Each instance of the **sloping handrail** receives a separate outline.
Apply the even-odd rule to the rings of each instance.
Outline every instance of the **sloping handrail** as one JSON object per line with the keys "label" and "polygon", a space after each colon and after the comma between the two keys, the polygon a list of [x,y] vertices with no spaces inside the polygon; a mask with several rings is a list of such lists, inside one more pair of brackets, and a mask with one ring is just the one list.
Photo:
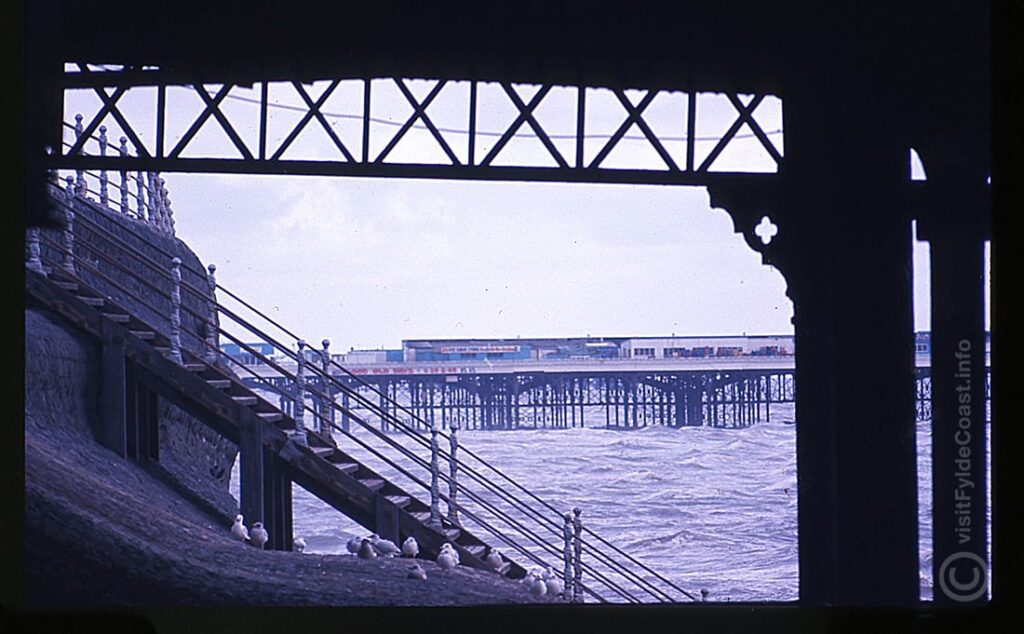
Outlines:
{"label": "sloping handrail", "polygon": [[[309,366],[312,372],[326,378],[334,385],[345,392],[350,394],[360,402],[364,403],[371,411],[376,413],[409,436],[422,444],[427,442],[418,431],[410,428],[400,419],[363,396],[340,381],[330,373],[324,374],[317,365],[311,363]],[[482,483],[486,487],[499,494],[503,499],[531,515],[549,530],[557,535],[561,533],[555,531],[552,527],[558,528],[559,524],[513,496],[477,473],[472,467],[457,459],[456,463],[475,480]],[[334,360],[329,359],[330,365],[340,370],[381,397],[389,405],[410,415],[411,419],[416,420],[426,425],[426,423],[407,408],[379,391],[373,386],[353,374]],[[101,227],[93,223],[91,228],[100,230],[106,240],[117,245],[137,259],[145,261],[150,267],[164,275],[169,275],[166,269],[161,267],[143,254],[121,244],[123,240]],[[496,473],[508,482],[526,493],[549,509],[557,514],[557,509],[537,496],[467,448],[462,448],[462,451]],[[613,558],[602,556],[601,548],[589,548],[588,552],[593,552],[599,560],[617,570],[618,574],[631,579],[635,583],[643,587],[647,582],[624,566],[618,565]],[[588,527],[587,533],[613,550],[633,561],[648,572],[661,579],[687,596],[693,599],[692,595],[674,584],[625,553],[603,538]],[[219,284],[215,287],[221,290],[288,335],[298,338],[287,329],[255,308],[250,304]],[[311,386],[307,386],[307,391],[320,398],[323,403],[331,402],[333,407],[352,419],[358,419],[354,412],[340,406]],[[197,289],[186,283],[182,283],[182,287],[204,300],[209,301],[209,297]],[[297,354],[291,352],[288,347],[277,343],[277,347],[290,358],[297,360]],[[479,503],[484,502],[469,489],[457,484],[458,488],[464,490]],[[234,315],[235,314],[218,302],[217,308],[221,313]],[[154,242],[148,240],[148,243],[162,253],[171,254]],[[208,323],[208,317],[197,313],[191,309],[187,309],[199,319]],[[294,375],[288,373],[278,366],[278,370],[285,376],[294,379]],[[650,594],[660,600],[665,600],[647,588],[643,588]],[[373,429],[372,425],[367,424],[359,419],[361,426]],[[200,345],[209,347],[209,343],[196,336],[201,341]],[[422,463],[422,459],[410,453],[411,458]],[[665,599],[672,600],[665,592],[659,589],[658,592],[664,595]],[[441,450],[441,455],[450,459],[448,452]],[[248,324],[247,329],[253,332],[255,328]],[[385,434],[381,434],[382,438],[391,443]],[[265,339],[270,338],[260,331],[260,335]],[[221,350],[215,350],[216,353],[226,356]],[[444,474],[443,479],[448,480],[448,475]],[[222,333],[229,334],[222,329],[218,327]],[[441,433],[442,437],[447,438],[447,434]],[[196,272],[189,267],[190,272]],[[400,447],[395,442],[396,448]],[[89,218],[88,222],[93,222]],[[587,571],[592,573],[597,571]],[[151,305],[151,309],[155,310]]]}

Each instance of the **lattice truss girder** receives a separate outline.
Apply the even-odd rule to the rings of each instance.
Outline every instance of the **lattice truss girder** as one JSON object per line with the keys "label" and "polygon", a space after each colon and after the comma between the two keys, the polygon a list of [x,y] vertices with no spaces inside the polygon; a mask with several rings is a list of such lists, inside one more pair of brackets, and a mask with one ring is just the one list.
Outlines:
{"label": "lattice truss girder", "polygon": [[[65,141],[56,166],[67,169],[76,167],[272,173],[373,173],[377,167],[427,165],[480,172],[487,168],[527,167],[547,169],[600,181],[615,173],[647,173],[644,182],[699,182],[709,173],[776,172],[781,159],[781,101],[763,94],[750,95],[534,85],[518,85],[507,82],[387,79],[322,81],[312,85],[293,82],[261,82],[252,86],[151,83],[134,81],[117,84],[128,71],[102,71],[79,63],[65,72],[66,109],[75,108],[72,96],[88,93],[96,107],[82,118],[77,132],[66,122]],[[122,158],[116,148],[98,157],[96,132],[105,121],[127,139],[128,153]],[[314,159],[291,157],[301,138],[315,133],[323,140]],[[197,96],[199,108],[172,108],[170,93],[186,94]],[[149,105],[123,104],[126,94],[148,90]],[[293,120],[271,131],[272,118],[288,110]],[[201,131],[212,129],[219,137],[219,146],[199,141]],[[533,144],[533,153],[511,152],[510,147],[525,140]],[[766,127],[754,116],[759,106],[772,103],[762,118],[772,119]],[[227,107],[248,101],[247,111]],[[274,96],[289,91],[289,104]],[[732,160],[722,159],[734,147]],[[327,111],[327,103],[343,112]],[[380,117],[381,107],[392,115]]]}

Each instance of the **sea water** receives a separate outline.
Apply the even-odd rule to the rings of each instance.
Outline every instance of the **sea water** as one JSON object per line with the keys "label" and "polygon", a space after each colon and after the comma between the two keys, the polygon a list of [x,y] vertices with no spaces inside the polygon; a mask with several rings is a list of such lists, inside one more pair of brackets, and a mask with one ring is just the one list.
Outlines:
{"label": "sea water", "polygon": [[[603,415],[582,428],[500,431],[460,430],[459,442],[561,512],[580,506],[584,525],[694,596],[707,588],[709,601],[795,601],[798,597],[798,537],[794,405],[772,405],[772,420],[741,429],[701,427],[671,428],[654,425],[634,430],[605,429]],[[293,484],[294,534],[305,538],[308,553],[343,554],[348,538],[367,535],[368,531]],[[930,420],[917,425],[921,599],[932,598]],[[429,492],[336,431],[338,445],[421,500],[429,503]],[[467,520],[468,530],[529,568],[536,566]],[[429,451],[403,435],[392,432],[389,437],[429,461]],[[405,457],[398,463],[429,484],[429,473]],[[381,450],[386,445],[361,428],[355,436]],[[463,475],[460,481],[476,488],[484,499],[496,503],[498,496],[482,489]],[[238,461],[231,480],[231,493],[238,499]],[[458,500],[472,510],[479,508],[462,493]],[[515,535],[532,553],[543,554],[542,550]],[[633,588],[629,590],[647,602],[655,599]],[[503,488],[526,500],[526,496],[506,483]],[[561,539],[548,533],[549,541],[561,548]],[[557,559],[545,553],[555,569],[562,570]],[[493,482],[502,483],[494,474],[481,469]],[[606,595],[600,583],[593,586]]]}

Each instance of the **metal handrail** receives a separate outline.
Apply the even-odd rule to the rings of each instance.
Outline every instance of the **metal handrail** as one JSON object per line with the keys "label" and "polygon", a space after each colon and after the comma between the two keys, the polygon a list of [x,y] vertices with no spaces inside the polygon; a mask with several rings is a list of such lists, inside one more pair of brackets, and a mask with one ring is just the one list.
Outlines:
{"label": "metal handrail", "polygon": [[[460,504],[454,503],[464,514],[503,541],[535,562],[543,565],[547,563],[523,547],[517,542],[494,528],[491,524]],[[78,254],[72,254],[73,258],[79,265],[125,293],[133,300],[156,313],[161,311],[146,300],[135,295],[121,284],[92,266],[88,259]],[[333,429],[337,429],[384,462],[424,488],[430,489],[430,486],[369,445],[345,430],[332,424]],[[334,404],[336,408],[357,421],[364,427],[388,441],[405,455],[422,467],[429,468],[429,464],[414,453],[399,445],[364,421],[352,411]],[[501,512],[471,492],[467,490],[467,495],[476,501],[508,524],[517,523],[521,532],[531,538],[534,543],[558,554],[557,550]],[[260,353],[247,345],[230,333],[224,332],[226,336],[256,355],[262,357]],[[50,247],[53,253],[58,253],[60,246],[48,236],[42,236],[42,240]],[[125,273],[132,273],[129,269],[119,262],[111,262]],[[273,391],[285,396],[292,396],[270,384]],[[588,593],[604,602],[604,599],[587,587]],[[294,376],[277,366],[285,376],[294,380]],[[322,421],[327,419],[321,413],[311,412]],[[211,347],[203,338],[195,337],[203,345]],[[594,577],[603,580],[603,575],[595,571]],[[258,376],[252,368],[244,368],[251,374]],[[50,253],[45,253],[45,259],[51,260]],[[95,250],[89,245],[91,252],[101,252]],[[450,501],[446,496],[442,496],[445,501]],[[622,591],[626,596],[632,596]],[[151,285],[147,280],[142,280]]]}
{"label": "metal handrail", "polygon": [[[375,411],[389,423],[417,438],[421,438],[417,430],[408,427],[399,419],[339,381],[332,375],[328,374],[334,385],[345,391],[365,404],[370,411]],[[596,540],[696,602],[696,597],[636,559],[592,530],[587,530]],[[465,453],[496,473],[502,478],[539,502],[557,515],[559,511],[547,502],[467,448],[459,448]],[[331,359],[329,363],[343,372],[415,420],[427,425],[425,421],[403,405],[394,400]],[[217,287],[289,336],[299,339],[301,338],[218,283]],[[552,532],[557,533],[559,526],[557,522],[533,509],[530,510],[540,518],[550,523]],[[272,341],[267,341],[281,350],[284,355],[296,360],[298,356],[286,347]],[[508,499],[514,499],[523,504],[501,488],[492,489]],[[457,464],[468,472],[476,472],[464,462],[456,459]],[[323,376],[321,369],[312,363],[312,371]],[[625,574],[635,574],[627,568],[623,567]],[[449,437],[442,431],[438,433],[444,438]],[[273,339],[261,331],[260,336]],[[596,553],[600,552],[600,548],[591,550]],[[445,456],[443,448],[440,455]],[[609,561],[615,561],[609,557]]]}
{"label": "metal handrail", "polygon": [[[562,554],[557,549],[499,509],[477,495],[473,490],[457,484],[457,488],[507,524],[514,527],[537,545],[556,555]],[[332,402],[331,407],[343,413],[379,438],[384,440],[421,467],[430,470],[429,462],[399,444],[349,409]],[[321,426],[325,421],[334,429],[341,432],[411,480],[428,491],[431,486],[361,440],[350,432],[332,422],[321,413],[311,411],[312,415],[321,421]],[[540,565],[549,564],[521,546],[513,539],[502,533],[459,502],[455,502],[454,506],[461,512],[494,535]],[[613,582],[597,570],[591,570],[589,564],[582,564],[587,572],[622,596],[640,602],[636,597]],[[231,334],[224,333],[233,341],[249,353],[272,364],[272,360]],[[295,396],[269,383],[275,392],[288,397]],[[589,588],[585,588],[589,593],[602,602],[607,601]],[[294,380],[295,376],[280,368],[283,377]],[[242,366],[256,378],[263,378],[252,369]],[[450,498],[442,492],[439,497],[446,502],[451,503]],[[324,396],[307,385],[307,391],[314,392],[315,396]],[[446,474],[439,474],[446,482],[451,481]],[[281,367],[273,363],[273,367]]]}
{"label": "metal handrail", "polygon": [[[347,393],[351,394],[357,401],[366,405],[371,412],[378,412],[382,419],[387,420],[418,442],[425,445],[426,441],[421,436],[417,430],[414,430],[405,425],[400,419],[383,409],[348,386],[339,382],[332,374],[324,374],[320,368],[315,364],[310,364],[311,371],[321,376],[328,377],[331,382]],[[477,473],[472,467],[457,459],[456,463],[463,467],[464,472],[471,474],[473,479],[481,483],[486,487],[499,494],[504,500],[513,504],[521,506],[520,511],[526,510],[537,517],[534,518],[542,520],[542,525],[546,522],[551,525],[547,527],[556,535],[560,533],[550,527],[553,526],[557,528],[558,524],[523,502],[517,499],[495,485],[488,480]],[[165,268],[158,265],[145,255],[130,249],[121,244],[124,240],[109,233],[109,231],[93,222],[91,218],[86,221],[105,236],[108,241],[116,245],[132,255],[137,259],[144,262],[150,266],[155,270],[160,271],[162,275],[169,276],[170,274]],[[404,406],[383,394],[375,388],[350,372],[332,359],[329,361],[330,365],[340,369],[361,384],[380,396],[388,403],[395,406],[398,409],[410,415],[412,419],[416,420],[426,425],[426,423]],[[466,448],[462,448],[464,452],[480,462],[482,464],[525,492],[548,508],[557,513],[557,510],[552,506],[522,486]],[[601,556],[600,549],[592,549],[597,556],[596,559],[600,560],[614,569],[618,568],[617,572],[625,577],[635,577],[632,581],[641,587],[648,582],[620,564],[608,558]],[[285,328],[250,305],[229,290],[224,288],[218,284],[217,288],[221,289],[266,320],[277,327],[284,333],[295,336]],[[329,398],[324,398],[323,394],[311,387],[307,387],[307,390],[321,397],[323,403],[331,402],[331,406],[353,419],[360,420],[352,411],[345,408],[340,407]],[[588,533],[592,535],[597,539],[632,560],[633,558],[626,554],[599,536],[592,530],[588,529]],[[200,298],[209,301],[209,297],[188,284],[183,282],[182,286]],[[636,562],[644,569],[665,581],[688,596],[692,599],[694,597],[662,577],[639,562]],[[462,485],[456,484],[457,488],[465,490],[467,494],[473,498],[476,498],[479,503],[484,503],[471,490]],[[188,311],[204,322],[209,323],[208,317],[201,315],[186,307]],[[278,347],[287,352],[288,356],[297,360],[297,355],[292,353],[287,347],[277,343]],[[190,332],[189,335],[199,340],[202,346],[211,347],[208,342]],[[158,250],[168,255],[172,255],[158,245],[150,242],[149,244]],[[410,453],[410,457],[417,461],[421,462],[421,467],[425,461]],[[217,307],[222,312],[229,310],[218,303]],[[441,449],[440,454],[451,459],[447,452]],[[650,589],[643,588],[650,594],[656,598],[661,598],[652,593]],[[278,370],[287,376],[291,376],[281,368],[278,365]],[[375,429],[361,421],[362,426],[372,429],[376,433]],[[664,591],[658,589],[658,592],[663,593],[667,599],[672,600]],[[150,304],[149,308],[159,314],[160,311],[154,308]],[[251,331],[255,328],[248,323],[248,329]],[[386,435],[381,434],[381,437],[390,442]],[[263,338],[268,338],[265,333],[260,333]],[[115,283],[114,284],[126,292],[128,291]],[[224,354],[219,350],[213,350],[218,354]],[[444,474],[443,479],[448,480],[448,476]],[[187,267],[193,273],[197,272],[193,269]],[[241,343],[240,341],[229,335],[229,337]],[[447,438],[447,435],[442,432],[442,436]],[[587,571],[593,574],[598,571]],[[263,357],[261,353],[257,353],[258,356]],[[442,497],[447,500],[447,495]],[[384,460],[390,464],[390,460]],[[236,317],[232,312],[232,317]],[[397,443],[394,443],[398,449]],[[391,465],[397,468],[397,465]],[[460,506],[456,503],[456,507]],[[542,543],[547,544],[541,540]],[[148,281],[144,280],[151,285]],[[221,331],[227,333],[221,329]]]}
{"label": "metal handrail", "polygon": [[[543,520],[549,524],[546,528],[557,536],[561,533],[551,527],[559,526],[548,517],[489,481],[469,465],[456,459],[456,463],[476,481],[495,493],[514,506],[518,506],[523,511],[533,515],[535,519]],[[399,419],[349,387],[339,382],[332,375],[324,375],[320,369],[311,363],[311,370],[319,375],[329,377],[334,384],[361,402],[383,419],[403,431],[410,437],[425,446],[427,441],[416,433],[410,433],[410,428]],[[650,587],[665,596],[668,600],[672,600],[670,595],[655,587],[649,586],[649,582],[597,549],[590,550],[595,557],[624,576],[656,598],[661,599]],[[232,311],[221,306],[220,310],[268,343],[277,347],[288,357],[297,360],[298,355],[264,332],[240,318]],[[294,377],[289,372],[272,360],[259,353],[254,353],[268,364],[286,377]],[[444,449],[439,449],[439,455],[450,460],[451,456]],[[441,476],[445,481],[449,480],[448,475]],[[373,427],[369,428],[376,434],[380,434]],[[472,495],[472,490],[466,489],[467,494]],[[307,391],[314,391],[312,387],[307,386]],[[457,485],[457,489],[463,489],[464,485]],[[323,397],[322,393],[315,391],[318,396]],[[385,436],[381,436],[389,442],[393,442]],[[489,468],[499,473],[493,466]],[[389,402],[394,403],[394,401],[385,397]]]}

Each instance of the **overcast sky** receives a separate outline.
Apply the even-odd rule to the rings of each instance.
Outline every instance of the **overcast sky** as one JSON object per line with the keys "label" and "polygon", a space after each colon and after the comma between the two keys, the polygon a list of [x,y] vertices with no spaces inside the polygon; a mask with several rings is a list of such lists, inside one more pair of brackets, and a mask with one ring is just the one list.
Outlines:
{"label": "overcast sky", "polygon": [[[330,337],[333,349],[398,347],[402,339],[454,337],[533,337],[792,333],[792,308],[781,273],[764,265],[734,229],[726,211],[711,209],[703,187],[482,182],[393,179],[165,174],[179,238],[188,243],[204,263],[216,263],[218,281],[311,341]],[[377,153],[413,110],[393,82],[378,80],[372,85],[371,153]],[[466,160],[466,83],[447,85],[427,111],[461,161]],[[360,153],[361,82],[344,82],[323,106],[335,132],[354,155]],[[665,148],[682,164],[685,150],[685,94],[659,94],[644,115],[657,135],[670,138]],[[478,106],[477,160],[517,114],[512,102],[497,85],[481,85]],[[591,159],[625,117],[625,110],[608,91],[594,91],[588,96],[585,157]],[[698,163],[737,115],[722,95],[700,95],[697,111]],[[773,161],[745,127],[715,165],[718,170],[775,171]],[[550,134],[572,136],[575,129],[574,91],[555,89],[540,103],[537,118]],[[282,107],[270,108],[270,146],[273,150],[302,115],[299,96],[288,86],[272,86],[271,98]],[[224,109],[245,142],[255,153],[258,115],[254,91],[235,87]],[[635,126],[603,167],[666,168]],[[387,158],[397,162],[445,162],[445,153],[419,123]],[[168,144],[172,147],[202,106],[198,96],[183,89],[169,90]],[[494,164],[548,165],[555,162],[525,126]],[[154,89],[132,89],[120,104],[147,144],[154,136]],[[327,136],[313,120],[283,157],[321,159],[338,155]],[[915,323],[918,330],[929,328],[927,244],[915,243]],[[212,117],[183,156],[234,156]],[[780,101],[768,97],[754,116],[783,153]],[[96,95],[76,90],[65,97],[66,121],[81,111],[88,120],[100,103]],[[570,163],[575,155],[571,137],[554,141]],[[409,90],[421,100],[433,86],[431,82],[412,82]],[[108,134],[114,143],[122,132],[108,116]],[[327,84],[306,87],[314,101]],[[519,93],[526,102],[537,88],[523,87]],[[644,93],[629,93],[634,105]]]}

